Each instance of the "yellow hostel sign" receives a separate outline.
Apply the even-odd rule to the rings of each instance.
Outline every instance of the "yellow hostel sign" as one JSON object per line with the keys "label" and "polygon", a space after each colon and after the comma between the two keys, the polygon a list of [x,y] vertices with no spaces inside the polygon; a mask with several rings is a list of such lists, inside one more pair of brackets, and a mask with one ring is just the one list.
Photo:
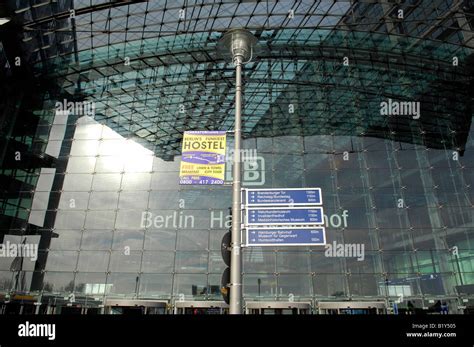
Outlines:
{"label": "yellow hostel sign", "polygon": [[182,157],[180,167],[180,185],[218,185],[224,183],[225,167],[226,141],[226,131],[186,131],[183,136],[182,149]]}

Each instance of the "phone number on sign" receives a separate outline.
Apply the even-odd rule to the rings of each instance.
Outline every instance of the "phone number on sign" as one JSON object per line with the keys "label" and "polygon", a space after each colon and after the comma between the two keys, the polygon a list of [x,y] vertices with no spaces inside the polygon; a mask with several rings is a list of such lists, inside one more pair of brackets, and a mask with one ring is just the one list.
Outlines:
{"label": "phone number on sign", "polygon": [[224,182],[223,180],[217,179],[210,179],[192,180],[188,180],[182,179],[181,181],[180,179],[180,184],[184,184],[191,185],[195,184],[202,185],[216,185],[221,184],[221,186]]}

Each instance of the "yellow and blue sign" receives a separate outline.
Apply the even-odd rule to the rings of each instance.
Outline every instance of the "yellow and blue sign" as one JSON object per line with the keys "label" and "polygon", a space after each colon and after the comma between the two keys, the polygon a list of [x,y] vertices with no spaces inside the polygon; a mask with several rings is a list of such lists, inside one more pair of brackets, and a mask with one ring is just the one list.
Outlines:
{"label": "yellow and blue sign", "polygon": [[226,135],[226,131],[184,131],[182,146],[182,156],[180,168],[180,185],[218,185],[224,183],[225,169]]}

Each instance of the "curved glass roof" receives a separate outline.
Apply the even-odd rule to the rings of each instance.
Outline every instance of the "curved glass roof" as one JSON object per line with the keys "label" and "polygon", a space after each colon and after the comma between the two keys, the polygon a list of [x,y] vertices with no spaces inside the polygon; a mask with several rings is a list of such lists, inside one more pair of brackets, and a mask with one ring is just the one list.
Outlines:
{"label": "curved glass roof", "polygon": [[[181,1],[9,0],[8,4],[17,24],[21,26],[22,49],[27,56],[35,74],[59,87],[60,96],[96,102],[95,119],[109,126],[122,135],[134,139],[165,159],[178,154],[183,131],[197,129],[233,130],[234,68],[217,56],[216,43],[228,28],[247,28],[259,39],[258,55],[244,69],[245,97],[243,128],[245,137],[292,135],[327,135],[374,136],[439,148],[454,148],[462,152],[472,119],[474,24],[474,1],[420,0],[400,1],[275,1],[185,0]],[[422,115],[419,120],[408,117],[389,117],[380,115],[380,103],[389,99],[420,102]]]}

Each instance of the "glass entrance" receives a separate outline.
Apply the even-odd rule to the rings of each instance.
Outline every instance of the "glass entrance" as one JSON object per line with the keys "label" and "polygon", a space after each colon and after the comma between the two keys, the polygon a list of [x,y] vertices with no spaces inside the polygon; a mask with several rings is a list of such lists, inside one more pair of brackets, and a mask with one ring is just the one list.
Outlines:
{"label": "glass entrance", "polygon": [[258,314],[269,315],[296,315],[300,314],[303,315],[312,313],[312,308],[311,303],[307,302],[247,302],[245,312],[247,314],[253,314],[260,315]]}
{"label": "glass entrance", "polygon": [[174,314],[201,315],[211,315],[228,314],[228,306],[226,303],[219,301],[175,301]]}
{"label": "glass entrance", "polygon": [[298,309],[294,308],[290,309],[272,308],[262,308],[258,309],[254,308],[255,309],[249,309],[249,314],[254,314],[259,315],[257,314],[272,315],[288,315],[305,314],[309,314],[309,311],[306,309]]}
{"label": "glass entrance", "polygon": [[355,315],[362,315],[373,314],[377,314],[377,309],[373,308],[361,308],[355,309],[351,308],[347,308],[345,309],[341,309],[339,310],[340,314]]}
{"label": "glass entrance", "polygon": [[317,306],[319,314],[340,315],[361,315],[382,314],[386,313],[386,306],[384,302],[353,302],[350,301],[346,302],[319,302]]}
{"label": "glass entrance", "polygon": [[8,314],[15,315],[31,315],[36,313],[36,307],[37,297],[32,295],[20,294],[13,294],[9,300],[1,303],[0,309],[0,313],[10,315]]}
{"label": "glass entrance", "polygon": [[113,299],[109,299],[105,301],[104,310],[105,314],[120,315],[143,315],[164,314],[168,313],[168,301],[142,300],[129,300]]}
{"label": "glass entrance", "polygon": [[5,303],[3,309],[2,307],[3,314],[21,315],[26,314],[28,315],[35,314],[36,307],[33,303],[17,302],[12,302],[8,303]]}

